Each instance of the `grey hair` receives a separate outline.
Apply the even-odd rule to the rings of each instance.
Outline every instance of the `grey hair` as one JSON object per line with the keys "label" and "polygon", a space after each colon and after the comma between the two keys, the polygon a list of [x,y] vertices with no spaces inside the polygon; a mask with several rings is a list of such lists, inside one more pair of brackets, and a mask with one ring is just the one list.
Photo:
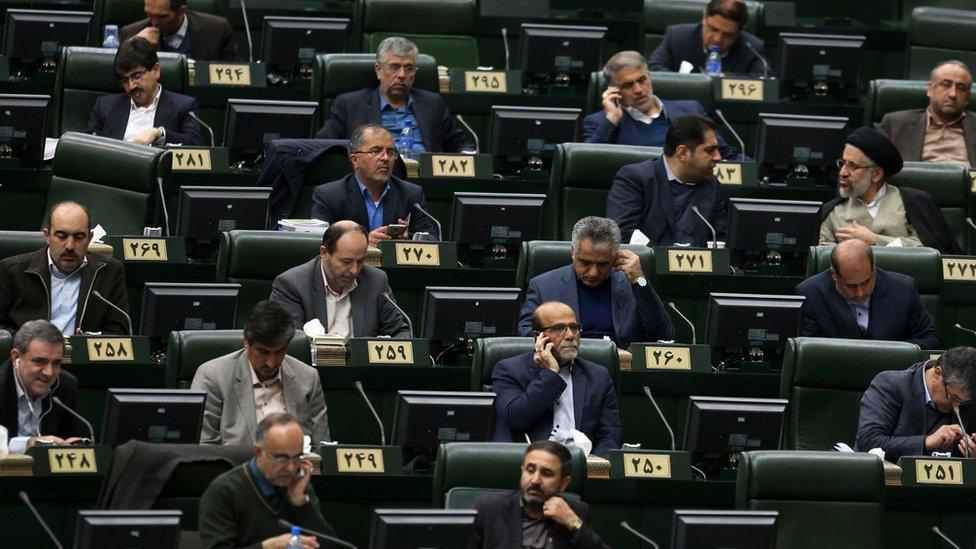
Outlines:
{"label": "grey hair", "polygon": [[32,341],[38,339],[46,343],[53,344],[64,345],[64,337],[60,330],[53,324],[47,320],[39,319],[26,322],[19,329],[14,337],[13,346],[22,355],[26,353]]}
{"label": "grey hair", "polygon": [[594,246],[600,247],[605,246],[609,246],[614,253],[618,250],[621,242],[621,233],[618,225],[614,220],[607,218],[595,216],[589,216],[581,219],[574,225],[572,232],[572,248],[574,251],[579,249],[581,242],[584,238],[590,239]]}
{"label": "grey hair", "polygon": [[416,58],[419,52],[417,46],[411,41],[403,37],[397,36],[392,36],[382,40],[377,49],[376,61],[381,64],[385,55],[390,54],[397,56],[410,56]]}
{"label": "grey hair", "polygon": [[946,385],[953,385],[968,393],[972,393],[976,387],[976,348],[960,346],[948,350],[938,358],[936,364],[942,368],[943,380]]}
{"label": "grey hair", "polygon": [[958,67],[964,70],[972,76],[972,73],[967,65],[963,62],[959,60],[944,60],[937,64],[932,70],[930,74],[930,82],[935,81],[935,75],[938,70],[944,66],[949,65],[953,65]]}
{"label": "grey hair", "polygon": [[293,424],[301,425],[297,418],[291,414],[286,412],[277,412],[267,415],[258,425],[255,434],[255,444],[259,445],[263,445],[266,439],[268,433],[273,426]]}
{"label": "grey hair", "polygon": [[608,82],[613,82],[613,76],[621,71],[634,68],[647,70],[648,66],[645,57],[639,52],[632,50],[627,50],[616,53],[612,56],[603,67],[603,72]]}
{"label": "grey hair", "polygon": [[361,151],[366,139],[367,132],[384,132],[389,133],[389,130],[378,124],[373,124],[372,123],[362,125],[354,129],[349,141],[349,152]]}

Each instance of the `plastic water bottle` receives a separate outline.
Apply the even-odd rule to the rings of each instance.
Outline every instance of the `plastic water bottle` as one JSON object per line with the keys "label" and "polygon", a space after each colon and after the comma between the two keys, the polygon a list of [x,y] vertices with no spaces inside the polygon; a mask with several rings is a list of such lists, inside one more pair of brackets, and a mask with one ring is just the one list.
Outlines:
{"label": "plastic water bottle", "polygon": [[414,144],[414,137],[413,126],[407,125],[403,127],[397,140],[397,148],[402,158],[414,158],[413,148]]}
{"label": "plastic water bottle", "polygon": [[707,75],[714,77],[719,77],[722,73],[722,62],[718,46],[712,46],[706,61],[705,71]]}
{"label": "plastic water bottle", "polygon": [[117,25],[105,25],[104,32],[104,38],[102,47],[108,49],[118,49],[120,44],[119,41],[119,30]]}
{"label": "plastic water bottle", "polygon": [[289,541],[286,546],[286,549],[304,549],[304,545],[300,537],[301,531],[298,526],[293,526],[291,529],[291,537]]}

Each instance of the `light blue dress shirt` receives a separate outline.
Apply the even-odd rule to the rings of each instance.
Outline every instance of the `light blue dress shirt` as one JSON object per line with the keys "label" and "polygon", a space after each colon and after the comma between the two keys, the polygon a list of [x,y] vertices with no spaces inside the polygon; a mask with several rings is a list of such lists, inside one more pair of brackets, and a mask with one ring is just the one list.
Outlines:
{"label": "light blue dress shirt", "polygon": [[573,438],[572,431],[576,429],[573,397],[572,364],[561,368],[558,374],[566,384],[566,387],[559,397],[554,407],[553,424],[553,428],[549,439],[564,444],[573,443]]}
{"label": "light blue dress shirt", "polygon": [[855,319],[859,327],[862,331],[866,332],[868,328],[870,317],[870,296],[863,303],[859,304],[848,301],[848,303],[855,317]]}
{"label": "light blue dress shirt", "polygon": [[382,94],[378,92],[379,94],[381,110],[381,125],[393,134],[394,140],[398,138],[402,130],[409,125],[412,128],[411,133],[413,140],[413,145],[411,149],[415,157],[417,153],[426,152],[420,128],[413,110],[413,101],[412,97],[408,95],[407,102],[403,107],[397,108],[390,104]]}
{"label": "light blue dress shirt", "polygon": [[87,256],[84,258],[82,264],[72,273],[68,275],[63,274],[54,263],[48,248],[48,261],[51,284],[51,302],[50,321],[66,336],[74,335],[81,279],[81,274],[88,262]]}
{"label": "light blue dress shirt", "polygon": [[43,405],[43,395],[31,400],[23,390],[17,372],[13,371],[17,396],[18,429],[16,433],[9,433],[8,450],[12,453],[25,453],[28,439],[40,434],[39,430]]}
{"label": "light blue dress shirt", "polygon": [[389,191],[389,183],[385,185],[382,191],[378,202],[373,202],[373,197],[371,192],[359,178],[355,176],[358,185],[363,198],[369,224],[369,231],[375,230],[383,225],[384,211],[384,200]]}

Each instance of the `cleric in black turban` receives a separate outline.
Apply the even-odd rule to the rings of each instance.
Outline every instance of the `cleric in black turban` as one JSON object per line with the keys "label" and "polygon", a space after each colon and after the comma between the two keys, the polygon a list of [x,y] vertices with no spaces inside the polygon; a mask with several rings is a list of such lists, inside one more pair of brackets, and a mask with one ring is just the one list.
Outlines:
{"label": "cleric in black turban", "polygon": [[885,178],[889,178],[900,172],[903,166],[903,160],[901,154],[888,138],[878,131],[867,127],[861,127],[849,134],[845,143],[856,147],[876,164],[883,169]]}

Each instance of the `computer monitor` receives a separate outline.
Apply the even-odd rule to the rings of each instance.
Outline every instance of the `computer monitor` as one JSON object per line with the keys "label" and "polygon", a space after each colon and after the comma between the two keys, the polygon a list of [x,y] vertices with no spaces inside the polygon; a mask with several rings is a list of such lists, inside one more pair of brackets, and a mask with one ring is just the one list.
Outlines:
{"label": "computer monitor", "polygon": [[693,463],[706,465],[700,468],[709,476],[714,476],[724,469],[736,469],[739,453],[754,450],[779,450],[782,443],[788,399],[779,399],[690,396],[684,434],[684,449],[692,454]]}
{"label": "computer monitor", "polygon": [[759,166],[760,178],[773,185],[797,185],[804,184],[836,187],[838,172],[835,161],[842,156],[845,140],[848,133],[848,117],[842,117],[760,113],[757,137],[757,162]]}
{"label": "computer monitor", "polygon": [[30,10],[25,9],[8,9],[6,13],[3,55],[9,59],[11,74],[20,73],[29,74],[39,70],[53,72],[57,65],[62,47],[89,45],[89,35],[93,13],[85,11]]}
{"label": "computer monitor", "polygon": [[540,86],[560,85],[586,85],[591,72],[599,70],[603,62],[603,52],[607,27],[539,24],[522,23],[521,28],[520,51],[520,65],[525,81],[529,88]]}
{"label": "computer monitor", "polygon": [[478,512],[470,509],[459,510],[449,509],[375,509],[371,524],[369,549],[452,549],[469,547],[474,529],[474,522]]}
{"label": "computer monitor", "polygon": [[495,392],[481,392],[426,391],[398,390],[393,422],[392,445],[403,447],[404,457],[410,469],[416,471],[425,470],[436,456],[439,444],[447,442],[486,442],[492,440],[494,421],[494,407]]}
{"label": "computer monitor", "polygon": [[776,549],[776,521],[778,517],[778,511],[700,510],[675,510],[672,531],[671,549],[718,549],[725,548],[748,549]]}
{"label": "computer monitor", "polygon": [[350,18],[291,17],[283,16],[265,16],[262,37],[262,59],[268,67],[268,72],[279,74],[285,77],[311,77],[313,63],[316,54],[333,53],[341,53],[346,51],[349,38]]}
{"label": "computer monitor", "polygon": [[510,258],[513,262],[519,255],[522,242],[539,239],[542,235],[542,228],[547,197],[542,194],[519,194],[456,192],[454,196],[452,238],[461,246],[459,252],[464,263],[482,265],[490,258],[501,259]]}
{"label": "computer monitor", "polygon": [[782,97],[795,100],[822,97],[856,104],[860,97],[860,87],[863,43],[866,37],[858,35],[836,35],[781,32],[779,46],[779,75]]}
{"label": "computer monitor", "polygon": [[74,549],[100,549],[110,547],[140,549],[178,549],[182,511],[176,510],[79,510],[75,532]]}
{"label": "computer monitor", "polygon": [[264,153],[266,144],[273,140],[285,138],[312,138],[315,130],[315,120],[318,104],[311,101],[292,101],[229,99],[225,113],[223,141],[224,147],[228,148],[232,162],[242,161],[252,162]]}
{"label": "computer monitor", "polygon": [[818,245],[819,237],[821,202],[761,199],[731,198],[729,207],[726,248],[730,249],[732,265],[744,271],[755,271],[767,266],[781,266],[784,271],[797,274],[805,273],[805,259],[811,246]]}
{"label": "computer monitor", "polygon": [[470,354],[473,350],[473,340],[483,337],[516,336],[520,290],[516,288],[452,287],[427,286],[424,295],[422,337],[431,340],[431,348],[438,354],[448,348],[461,354]]}
{"label": "computer monitor", "polygon": [[199,444],[201,432],[206,394],[204,390],[174,389],[143,389],[109,388],[103,419],[100,444],[116,446],[131,440],[159,443]]}
{"label": "computer monitor", "polygon": [[171,331],[233,329],[236,321],[238,296],[242,285],[234,283],[163,283],[149,282],[144,286],[140,326],[142,335],[167,340]]}
{"label": "computer monitor", "polygon": [[181,186],[179,192],[179,211],[177,234],[186,238],[186,252],[189,259],[207,260],[217,251],[220,235],[224,232],[243,229],[264,230],[267,226],[269,199],[272,189],[266,187]]}
{"label": "computer monitor", "polygon": [[49,95],[27,95],[1,94],[0,99],[0,158],[9,157],[18,158],[22,164],[35,165],[42,164],[46,139],[46,126],[50,100]]}
{"label": "computer monitor", "polygon": [[491,110],[490,125],[490,151],[494,160],[495,171],[507,175],[511,175],[525,168],[537,170],[550,168],[556,146],[561,143],[578,141],[578,124],[582,111],[576,108],[558,108],[503,106],[494,105]]}
{"label": "computer monitor", "polygon": [[753,368],[780,368],[782,361],[782,353],[788,339],[799,335],[804,297],[788,295],[709,293],[709,306],[707,340],[712,349],[712,356],[719,358],[719,368],[729,370],[747,370]]}

